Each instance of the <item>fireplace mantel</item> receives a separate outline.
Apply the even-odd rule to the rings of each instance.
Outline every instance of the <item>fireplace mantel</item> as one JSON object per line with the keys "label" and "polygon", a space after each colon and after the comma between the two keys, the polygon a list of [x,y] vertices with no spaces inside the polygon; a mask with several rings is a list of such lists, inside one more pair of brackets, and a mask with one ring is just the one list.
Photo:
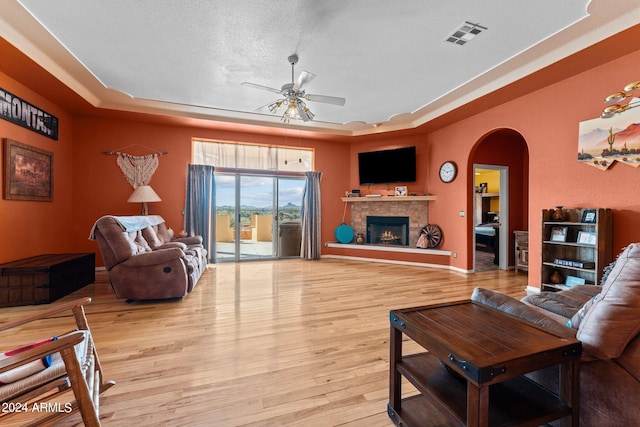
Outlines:
{"label": "fireplace mantel", "polygon": [[436,196],[430,195],[426,195],[422,196],[391,196],[369,197],[364,196],[356,197],[343,197],[341,200],[344,202],[403,202],[426,201],[431,201],[436,200]]}

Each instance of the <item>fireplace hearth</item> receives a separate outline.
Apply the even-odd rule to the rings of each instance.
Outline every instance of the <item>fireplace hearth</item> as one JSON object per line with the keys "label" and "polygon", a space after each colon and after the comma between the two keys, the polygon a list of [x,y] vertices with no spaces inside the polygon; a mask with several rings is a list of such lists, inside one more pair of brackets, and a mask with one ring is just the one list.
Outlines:
{"label": "fireplace hearth", "polygon": [[366,216],[367,233],[366,242],[368,244],[386,245],[409,246],[409,217],[391,216]]}

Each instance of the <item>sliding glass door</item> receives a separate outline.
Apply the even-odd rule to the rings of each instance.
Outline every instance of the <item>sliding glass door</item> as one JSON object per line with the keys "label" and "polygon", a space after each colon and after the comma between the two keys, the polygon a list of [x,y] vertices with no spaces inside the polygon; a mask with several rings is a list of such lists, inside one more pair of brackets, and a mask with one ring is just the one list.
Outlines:
{"label": "sliding glass door", "polygon": [[236,237],[235,233],[237,220],[236,205],[236,175],[216,174],[215,179],[216,192],[215,195],[215,237],[216,241],[215,248],[215,258],[216,262],[227,261],[233,261],[236,257]]}
{"label": "sliding glass door", "polygon": [[239,229],[240,235],[238,240],[239,244],[237,251],[240,260],[246,259],[271,258],[276,256],[275,247],[273,243],[273,220],[275,212],[274,193],[275,178],[271,177],[238,175],[239,190],[236,194],[236,198],[239,202],[238,206],[239,218]]}
{"label": "sliding glass door", "polygon": [[249,260],[299,256],[300,250],[300,212],[304,179],[260,175],[216,173],[216,262]]}
{"label": "sliding glass door", "polygon": [[277,245],[277,253],[279,258],[294,257],[299,257],[301,245],[301,217],[302,195],[304,189],[305,181],[303,178],[287,178],[279,177],[277,180],[277,204],[278,208],[276,225],[278,238]]}

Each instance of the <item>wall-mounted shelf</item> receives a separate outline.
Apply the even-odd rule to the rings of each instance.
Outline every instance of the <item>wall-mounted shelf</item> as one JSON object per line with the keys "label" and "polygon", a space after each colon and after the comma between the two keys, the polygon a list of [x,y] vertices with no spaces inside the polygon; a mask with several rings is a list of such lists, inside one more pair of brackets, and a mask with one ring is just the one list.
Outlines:
{"label": "wall-mounted shelf", "polygon": [[424,196],[391,196],[369,197],[364,196],[358,197],[343,197],[341,200],[344,202],[401,202],[424,201],[431,201],[436,200],[436,196],[430,195]]}

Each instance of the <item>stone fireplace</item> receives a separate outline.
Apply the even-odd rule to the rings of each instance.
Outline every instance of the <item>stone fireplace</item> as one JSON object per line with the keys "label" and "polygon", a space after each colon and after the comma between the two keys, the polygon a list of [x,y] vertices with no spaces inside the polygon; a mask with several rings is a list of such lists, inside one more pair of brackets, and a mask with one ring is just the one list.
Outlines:
{"label": "stone fireplace", "polygon": [[[434,199],[426,199],[432,196],[416,197],[406,196],[408,197],[385,197],[374,199],[361,198],[345,199],[351,201],[351,219],[350,224],[356,234],[361,233],[367,238],[367,217],[371,216],[386,217],[401,217],[408,218],[408,243],[404,244],[410,248],[415,248],[420,232],[421,228],[428,223],[428,201]],[[367,240],[367,244],[373,244]],[[400,248],[403,246],[396,246]]]}
{"label": "stone fireplace", "polygon": [[367,244],[409,246],[409,217],[403,216],[366,216],[366,231],[367,229],[366,240]]}
{"label": "stone fireplace", "polygon": [[[337,242],[324,242],[323,257],[346,258],[369,260],[377,259],[392,263],[406,263],[430,266],[443,266],[448,267],[450,263],[451,251],[440,249],[429,249],[417,248],[416,244],[422,228],[429,223],[429,202],[437,200],[435,195],[425,195],[363,197],[346,197],[342,198],[346,208],[350,207],[350,224],[354,231],[356,238],[349,244]],[[408,244],[367,243],[367,217],[402,217],[404,222],[408,217]],[[393,234],[403,234],[402,228],[399,232],[383,234],[390,240],[398,240]]]}

